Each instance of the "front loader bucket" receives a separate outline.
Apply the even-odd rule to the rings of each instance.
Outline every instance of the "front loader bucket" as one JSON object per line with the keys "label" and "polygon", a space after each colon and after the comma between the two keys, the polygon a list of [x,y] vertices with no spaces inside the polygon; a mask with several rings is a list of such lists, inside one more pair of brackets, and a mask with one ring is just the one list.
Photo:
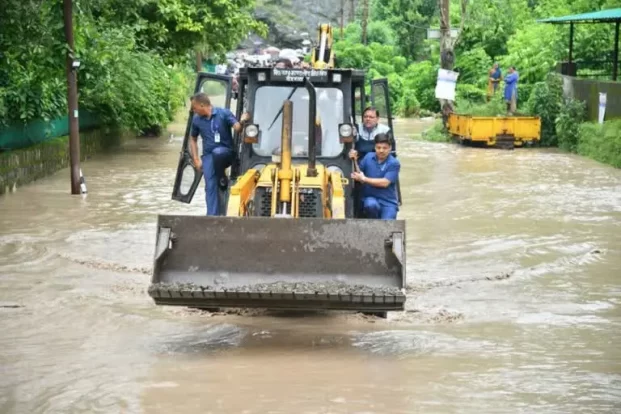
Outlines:
{"label": "front loader bucket", "polygon": [[158,219],[158,230],[153,274],[149,294],[158,305],[171,305],[204,308],[234,307],[239,308],[352,310],[370,312],[380,312],[404,309],[405,295],[405,222],[398,220],[382,220],[289,218],[227,217],[160,215]]}

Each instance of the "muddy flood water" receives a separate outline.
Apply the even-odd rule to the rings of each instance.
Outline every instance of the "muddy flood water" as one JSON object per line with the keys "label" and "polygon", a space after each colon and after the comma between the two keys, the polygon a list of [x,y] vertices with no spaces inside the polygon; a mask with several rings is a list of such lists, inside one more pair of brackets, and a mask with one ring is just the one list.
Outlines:
{"label": "muddy flood water", "polygon": [[82,164],[89,191],[87,197],[70,196],[68,169],[0,198],[0,413],[603,413],[621,412],[621,171],[572,155],[539,149],[509,151],[478,149],[415,140],[424,125],[419,121],[399,121],[396,125],[402,169],[401,178],[404,204],[399,217],[407,220],[408,312],[390,314],[387,320],[352,314],[267,314],[259,312],[217,315],[180,308],[156,307],[147,295],[157,213],[204,214],[203,183],[190,206],[169,200],[181,139],[139,139],[128,142],[121,151],[95,157]]}

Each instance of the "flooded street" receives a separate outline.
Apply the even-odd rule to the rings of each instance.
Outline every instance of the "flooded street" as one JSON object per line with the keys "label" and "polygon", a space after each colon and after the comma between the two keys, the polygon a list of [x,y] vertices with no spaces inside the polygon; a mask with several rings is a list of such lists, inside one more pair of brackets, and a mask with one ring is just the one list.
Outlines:
{"label": "flooded street", "polygon": [[418,121],[399,121],[396,125],[404,204],[398,218],[407,219],[408,312],[391,314],[386,321],[354,314],[240,314],[216,315],[179,308],[156,307],[147,294],[155,240],[155,222],[157,213],[204,215],[203,182],[190,206],[170,200],[181,139],[139,139],[128,142],[121,151],[98,156],[82,164],[89,192],[87,197],[71,196],[68,169],[0,198],[0,413],[540,413],[612,413],[621,411],[621,171],[580,157],[542,149],[501,151],[426,142],[414,139],[424,125]]}

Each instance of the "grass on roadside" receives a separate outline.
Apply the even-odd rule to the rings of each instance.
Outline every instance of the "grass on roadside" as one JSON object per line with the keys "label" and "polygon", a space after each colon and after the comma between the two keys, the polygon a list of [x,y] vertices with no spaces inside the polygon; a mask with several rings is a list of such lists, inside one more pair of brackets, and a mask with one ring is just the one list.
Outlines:
{"label": "grass on roadside", "polygon": [[443,124],[441,119],[437,119],[431,127],[422,132],[421,137],[422,140],[433,142],[451,142],[451,138],[449,134],[444,130]]}
{"label": "grass on roadside", "polygon": [[606,121],[602,124],[591,122],[583,123],[579,126],[577,152],[580,155],[588,157],[600,162],[613,166],[617,168],[621,168],[621,118],[614,120]]}

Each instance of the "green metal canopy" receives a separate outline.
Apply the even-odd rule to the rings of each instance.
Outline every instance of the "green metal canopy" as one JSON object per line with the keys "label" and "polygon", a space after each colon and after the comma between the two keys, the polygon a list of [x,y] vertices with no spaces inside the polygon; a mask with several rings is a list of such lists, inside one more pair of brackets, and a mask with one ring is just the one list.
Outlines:
{"label": "green metal canopy", "polygon": [[580,14],[558,17],[554,17],[538,20],[540,23],[563,24],[576,23],[580,22],[585,23],[602,23],[607,22],[612,23],[621,21],[621,8],[603,10]]}
{"label": "green metal canopy", "polygon": [[[580,24],[615,23],[613,62],[612,80],[616,81],[618,77],[619,55],[619,44],[621,20],[621,8],[602,10],[587,13],[536,20],[540,23],[557,24],[570,24],[569,43],[569,66],[572,66],[573,52],[574,24]],[[573,72],[568,74],[575,76],[575,67]]]}

